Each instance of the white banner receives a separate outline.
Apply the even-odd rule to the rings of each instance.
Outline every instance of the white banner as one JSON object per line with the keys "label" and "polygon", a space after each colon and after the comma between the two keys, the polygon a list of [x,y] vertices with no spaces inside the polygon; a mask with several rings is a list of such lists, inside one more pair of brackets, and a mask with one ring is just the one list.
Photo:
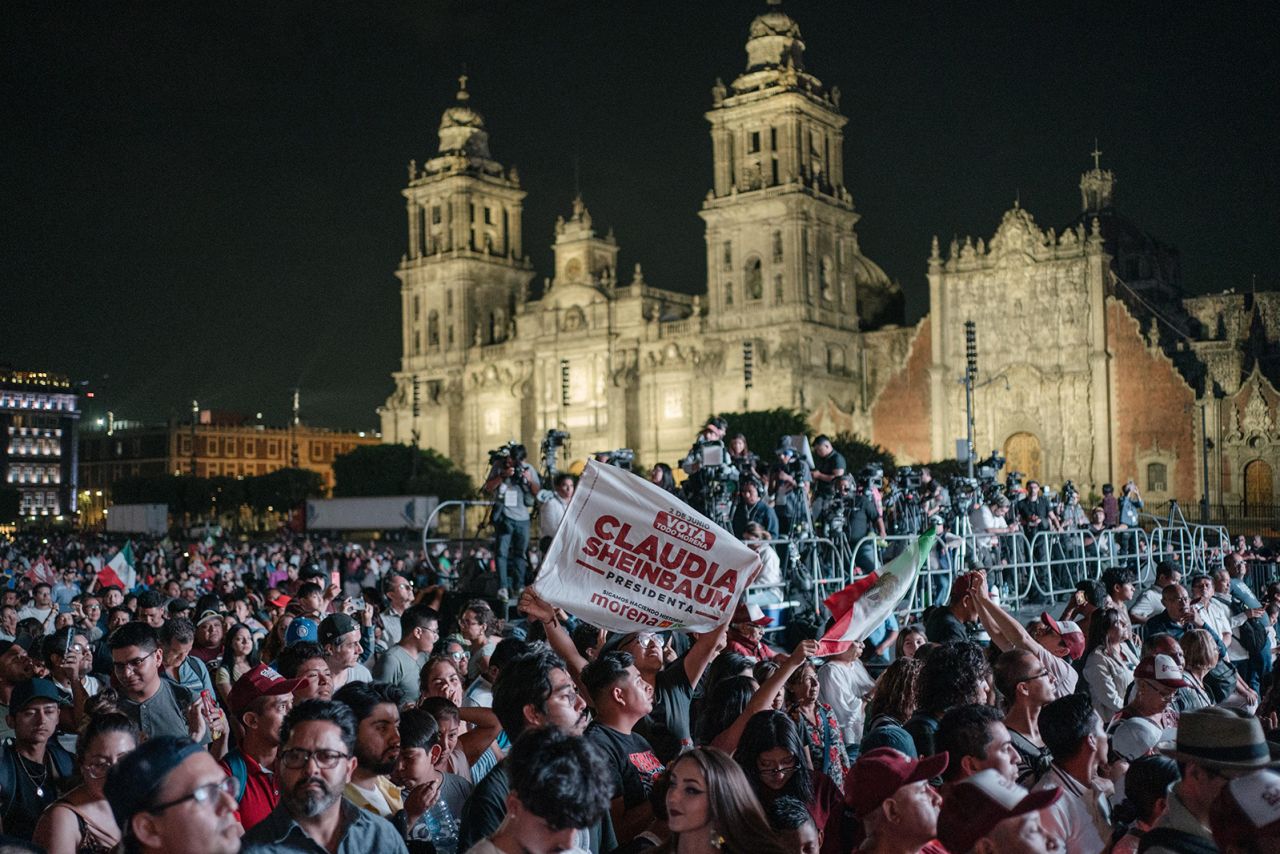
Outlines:
{"label": "white banner", "polygon": [[686,629],[703,633],[729,621],[741,594],[762,567],[755,552],[683,502],[651,482],[613,466],[589,461],[532,588],[545,600],[594,625],[616,631]]}

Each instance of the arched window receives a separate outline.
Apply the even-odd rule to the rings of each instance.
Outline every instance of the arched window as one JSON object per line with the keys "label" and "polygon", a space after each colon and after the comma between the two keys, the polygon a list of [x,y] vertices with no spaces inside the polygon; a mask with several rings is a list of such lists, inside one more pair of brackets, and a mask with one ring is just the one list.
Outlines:
{"label": "arched window", "polygon": [[1164,463],[1152,462],[1147,465],[1146,470],[1146,489],[1150,492],[1163,492],[1167,491],[1167,467]]}
{"label": "arched window", "polygon": [[745,271],[744,293],[747,300],[758,300],[762,298],[763,292],[761,261],[759,257],[753,255],[746,260]]}
{"label": "arched window", "polygon": [[439,314],[435,309],[429,313],[427,334],[428,346],[436,349],[439,345]]}

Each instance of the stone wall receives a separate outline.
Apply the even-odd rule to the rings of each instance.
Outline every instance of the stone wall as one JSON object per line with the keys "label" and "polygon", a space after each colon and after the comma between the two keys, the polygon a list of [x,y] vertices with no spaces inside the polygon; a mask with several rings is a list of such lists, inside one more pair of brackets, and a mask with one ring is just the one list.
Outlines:
{"label": "stone wall", "polygon": [[917,324],[905,359],[895,362],[900,369],[890,375],[871,406],[872,441],[892,452],[899,463],[917,463],[931,461],[929,369],[932,361],[931,340],[931,318],[927,316]]}

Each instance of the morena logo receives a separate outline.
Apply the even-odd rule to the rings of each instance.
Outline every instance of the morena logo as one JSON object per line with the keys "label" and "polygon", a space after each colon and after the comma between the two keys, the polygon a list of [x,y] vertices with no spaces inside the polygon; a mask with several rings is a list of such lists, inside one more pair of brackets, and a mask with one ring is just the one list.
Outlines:
{"label": "morena logo", "polygon": [[654,524],[654,528],[702,550],[709,550],[715,543],[715,534],[709,530],[689,520],[661,510],[657,515]]}

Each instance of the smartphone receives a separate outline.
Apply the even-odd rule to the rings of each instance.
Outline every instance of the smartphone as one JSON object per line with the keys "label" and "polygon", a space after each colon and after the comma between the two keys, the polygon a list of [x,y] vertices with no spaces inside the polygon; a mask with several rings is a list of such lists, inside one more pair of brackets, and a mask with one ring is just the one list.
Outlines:
{"label": "smartphone", "polygon": [[331,586],[341,586],[340,574],[337,570],[330,573],[330,580]]}
{"label": "smartphone", "polygon": [[366,606],[366,603],[363,597],[359,598],[352,599],[352,607],[358,612],[363,612]]}

